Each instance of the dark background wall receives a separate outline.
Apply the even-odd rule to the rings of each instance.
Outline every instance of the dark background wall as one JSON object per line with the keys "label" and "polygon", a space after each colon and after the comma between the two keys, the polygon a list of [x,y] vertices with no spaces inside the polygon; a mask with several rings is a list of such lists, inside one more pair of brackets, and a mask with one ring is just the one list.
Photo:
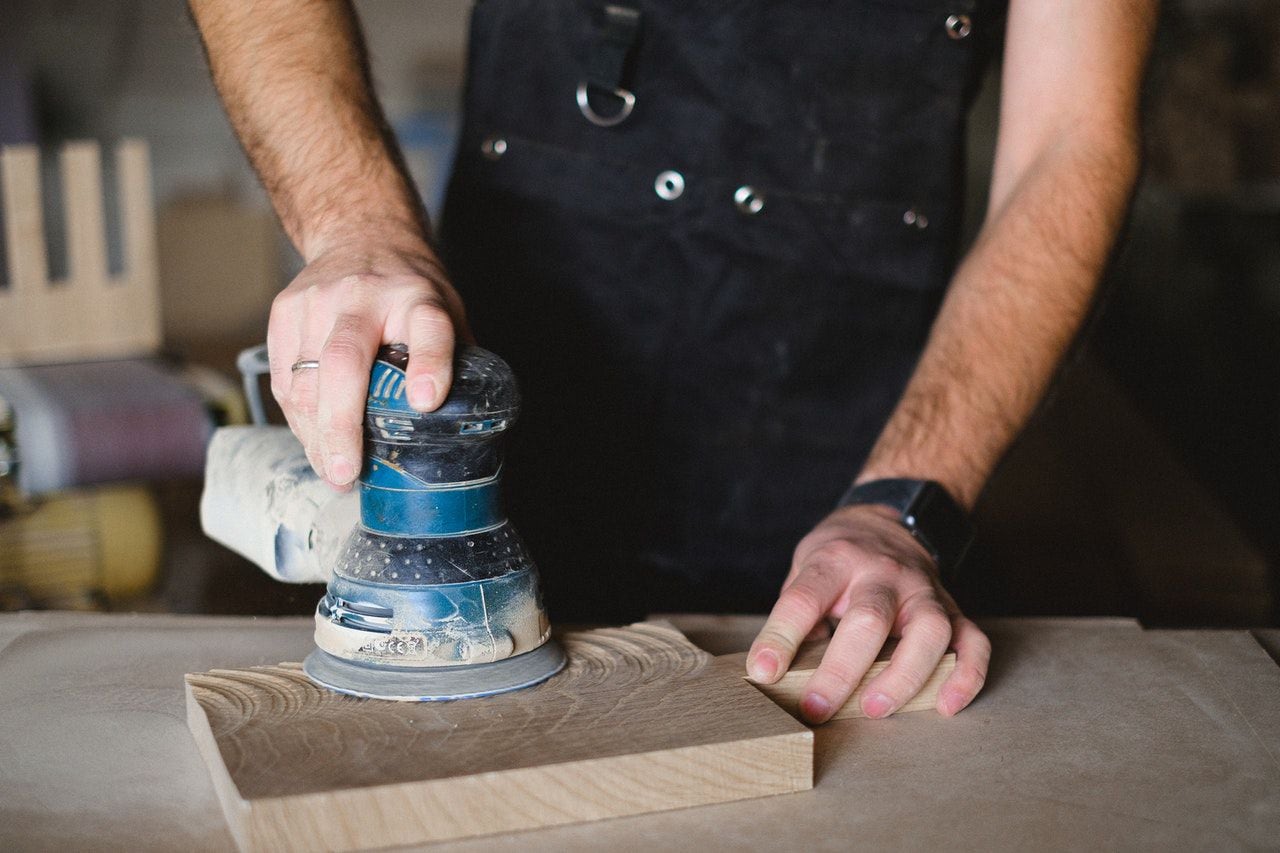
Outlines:
{"label": "dark background wall", "polygon": [[[1000,612],[1125,612],[1155,623],[1212,624],[1274,621],[1280,546],[1276,527],[1280,503],[1280,175],[1280,4],[1244,1],[1166,3],[1144,96],[1145,168],[1123,244],[1108,277],[1096,315],[1045,407],[990,484],[981,506],[987,570],[973,579],[975,601]],[[975,134],[988,124],[985,116],[976,118]],[[975,169],[983,157],[975,144]]]}

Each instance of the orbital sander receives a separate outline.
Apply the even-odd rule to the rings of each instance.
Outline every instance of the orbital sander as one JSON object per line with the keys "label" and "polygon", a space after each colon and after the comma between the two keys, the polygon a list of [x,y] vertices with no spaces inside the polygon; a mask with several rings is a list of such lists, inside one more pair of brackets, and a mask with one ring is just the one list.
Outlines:
{"label": "orbital sander", "polygon": [[[504,436],[519,415],[519,394],[513,373],[501,357],[473,345],[457,348],[452,389],[438,410],[422,414],[408,404],[406,386],[407,350],[402,344],[380,349],[370,379],[364,422],[364,459],[357,485],[359,519],[352,529],[344,498],[328,498],[293,437],[273,426],[220,429],[210,449],[202,514],[206,531],[285,580],[314,581],[318,565],[329,583],[314,616],[316,649],[304,660],[304,673],[319,685],[359,697],[414,701],[433,701],[485,696],[530,686],[550,678],[565,665],[564,651],[551,637],[537,567],[504,512],[500,494]],[[230,508],[243,520],[248,498],[260,505],[267,504],[246,524],[232,524]],[[266,360],[247,351],[240,363]]]}

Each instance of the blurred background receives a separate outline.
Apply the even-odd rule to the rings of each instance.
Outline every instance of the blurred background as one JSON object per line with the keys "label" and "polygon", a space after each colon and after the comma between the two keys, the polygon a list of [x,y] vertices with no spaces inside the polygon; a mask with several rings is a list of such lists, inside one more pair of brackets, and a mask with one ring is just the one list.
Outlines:
{"label": "blurred background", "polygon": [[[1146,162],[1132,215],[1094,316],[1041,410],[993,478],[977,510],[980,535],[957,595],[974,614],[1128,615],[1151,625],[1277,625],[1280,576],[1280,101],[1280,5],[1273,0],[1166,0],[1147,84],[1144,111]],[[128,246],[111,150],[121,138],[141,139],[149,145],[162,342],[153,366],[165,379],[137,375],[135,383],[172,382],[177,388],[167,410],[106,419],[82,409],[83,429],[99,435],[99,457],[136,439],[142,417],[161,418],[174,433],[133,451],[140,464],[103,465],[81,479],[103,482],[83,488],[18,489],[11,456],[28,387],[13,368],[0,373],[0,608],[61,607],[215,613],[310,614],[321,590],[280,584],[200,534],[197,512],[201,472],[190,459],[213,425],[245,419],[234,358],[241,349],[263,340],[270,300],[300,266],[226,123],[184,4],[175,0],[7,0],[0,12],[0,144],[38,146],[49,278],[65,277],[76,240],[62,219],[66,175],[56,165],[66,142],[86,139],[100,144],[110,272],[124,269]],[[368,38],[378,90],[430,209],[437,210],[447,178],[460,101],[469,3],[458,0],[363,0],[357,4]],[[971,118],[969,232],[980,224],[996,128],[999,73],[993,70]],[[42,381],[84,401],[110,379],[69,380],[49,372]]]}

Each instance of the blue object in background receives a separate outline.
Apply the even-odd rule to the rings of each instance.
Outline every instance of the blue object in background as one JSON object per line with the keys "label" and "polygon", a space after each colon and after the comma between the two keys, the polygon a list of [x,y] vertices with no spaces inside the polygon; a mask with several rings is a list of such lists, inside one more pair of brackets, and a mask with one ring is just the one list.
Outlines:
{"label": "blue object in background", "polygon": [[455,109],[426,109],[394,121],[394,127],[397,138],[404,151],[411,174],[425,204],[433,217],[438,217],[442,207],[455,153],[460,122]]}

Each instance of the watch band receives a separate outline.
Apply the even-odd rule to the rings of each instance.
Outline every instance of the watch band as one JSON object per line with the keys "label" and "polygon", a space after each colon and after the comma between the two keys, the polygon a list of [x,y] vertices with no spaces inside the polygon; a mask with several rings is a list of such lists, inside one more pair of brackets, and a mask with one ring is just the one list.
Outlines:
{"label": "watch band", "polygon": [[973,540],[973,528],[966,514],[940,483],[928,480],[897,478],[871,481],[850,487],[837,506],[872,504],[889,506],[898,512],[900,524],[933,556],[941,574],[952,578]]}

